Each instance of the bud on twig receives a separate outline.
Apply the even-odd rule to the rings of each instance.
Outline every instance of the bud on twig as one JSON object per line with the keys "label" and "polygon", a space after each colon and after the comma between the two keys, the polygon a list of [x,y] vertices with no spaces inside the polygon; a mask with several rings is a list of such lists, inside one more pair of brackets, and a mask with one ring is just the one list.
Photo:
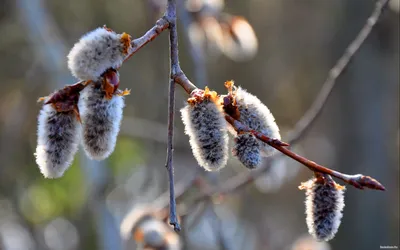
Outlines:
{"label": "bud on twig", "polygon": [[185,126],[185,132],[190,138],[190,143],[194,155],[200,166],[209,171],[215,171],[220,169],[226,165],[228,154],[228,138],[226,126],[226,122],[223,115],[221,106],[216,92],[210,91],[207,87],[204,92],[191,93],[193,97],[188,99],[188,105],[182,109],[181,108],[182,119]]}

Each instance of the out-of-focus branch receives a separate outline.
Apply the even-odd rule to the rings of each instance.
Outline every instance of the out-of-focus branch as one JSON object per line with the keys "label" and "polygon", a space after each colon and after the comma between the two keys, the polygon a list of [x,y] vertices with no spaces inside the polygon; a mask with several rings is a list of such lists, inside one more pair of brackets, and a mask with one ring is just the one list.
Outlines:
{"label": "out-of-focus branch", "polygon": [[189,31],[190,25],[194,22],[192,17],[185,6],[183,0],[178,0],[178,10],[180,17],[180,22],[183,27],[185,37],[188,45],[188,49],[192,60],[194,72],[194,79],[196,83],[200,88],[204,88],[207,84],[207,74],[205,58],[204,52],[202,46],[196,46],[189,37]]}
{"label": "out-of-focus branch", "polygon": [[297,142],[303,137],[319,115],[324,107],[330,94],[335,85],[337,79],[349,63],[355,54],[360,48],[370,33],[377,22],[384,8],[390,0],[377,0],[374,10],[355,39],[349,44],[344,53],[339,59],[331,70],[330,70],[327,78],[323,84],[322,88],[311,106],[303,116],[296,124],[293,130],[289,133],[287,141],[292,144]]}

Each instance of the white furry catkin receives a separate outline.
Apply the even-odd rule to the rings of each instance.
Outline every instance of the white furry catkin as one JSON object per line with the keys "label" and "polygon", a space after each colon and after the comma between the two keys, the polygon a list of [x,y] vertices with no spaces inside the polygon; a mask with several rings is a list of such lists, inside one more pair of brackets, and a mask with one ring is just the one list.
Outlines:
{"label": "white furry catkin", "polygon": [[41,172],[46,178],[60,178],[66,170],[71,165],[74,156],[78,149],[80,131],[81,127],[77,118],[73,111],[67,112],[57,112],[50,103],[43,106],[38,118],[38,135],[37,146],[35,155],[37,164],[38,164]]}
{"label": "white furry catkin", "polygon": [[318,240],[325,241],[331,240],[337,232],[340,225],[342,216],[343,216],[342,211],[344,207],[344,193],[345,187],[332,182],[332,184],[321,182],[316,179],[312,179],[307,182],[301,184],[300,189],[306,189],[306,199],[305,203],[306,207],[306,221],[308,228],[310,234]]}
{"label": "white furry catkin", "polygon": [[185,133],[189,136],[190,140],[189,139],[193,154],[200,166],[209,171],[215,171],[220,169],[226,165],[228,156],[228,138],[225,119],[221,110],[213,99],[214,92],[210,93],[207,87],[202,100],[189,101],[188,105],[181,109],[182,120],[185,126]]}
{"label": "white furry catkin", "polygon": [[[255,96],[240,87],[234,92],[236,100],[236,104],[240,113],[240,117],[239,121],[245,125],[252,129],[260,132],[273,139],[281,139],[280,133],[274,117],[268,108]],[[276,152],[276,150],[265,143],[260,141],[261,145],[261,152],[262,156],[269,156]],[[236,136],[236,132],[234,130],[230,130],[232,131]]]}
{"label": "white furry catkin", "polygon": [[261,148],[261,141],[259,141],[254,135],[247,133],[243,133],[245,134],[239,134],[235,139],[233,153],[244,166],[250,169],[253,169],[257,167],[261,164],[261,156],[260,152]]}
{"label": "white furry catkin", "polygon": [[104,28],[98,28],[84,35],[72,48],[68,55],[68,66],[72,74],[80,80],[96,80],[109,68],[118,69],[122,64],[124,59],[127,54],[130,47],[130,37],[126,33],[120,34],[115,33],[115,32],[103,27]]}
{"label": "white furry catkin", "polygon": [[83,90],[80,97],[79,106],[82,122],[83,129],[82,132],[82,143],[85,151],[89,158],[96,160],[102,160],[108,157],[114,150],[122,118],[124,103],[124,97],[117,95],[113,95],[111,99],[109,100],[105,98],[105,93],[102,89],[100,82],[95,82]]}

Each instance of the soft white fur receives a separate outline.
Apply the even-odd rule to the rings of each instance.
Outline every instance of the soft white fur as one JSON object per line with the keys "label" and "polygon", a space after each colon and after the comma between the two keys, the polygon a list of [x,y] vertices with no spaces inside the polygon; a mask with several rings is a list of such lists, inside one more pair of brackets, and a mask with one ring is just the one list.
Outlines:
{"label": "soft white fur", "polygon": [[[51,105],[44,105],[38,117],[38,135],[37,146],[35,155],[37,164],[38,164],[41,172],[46,178],[60,178],[66,170],[72,163],[74,156],[78,149],[80,131],[81,127],[75,116],[72,112],[68,113],[57,113]],[[48,136],[55,133],[51,131],[57,131],[57,134],[64,139],[57,141]],[[49,123],[52,119],[56,119],[57,123],[55,124]]]}
{"label": "soft white fur", "polygon": [[121,35],[115,33],[102,28],[98,28],[83,36],[73,47],[69,53],[68,58],[68,66],[72,74],[80,80],[97,80],[107,69],[112,68],[116,69],[120,67],[125,57],[123,53],[123,45],[120,41]]}
{"label": "soft white fur", "polygon": [[121,96],[114,95],[111,100],[105,99],[104,94],[101,89],[93,85],[89,85],[86,89],[82,91],[79,103],[80,112],[82,121],[83,128],[82,143],[85,151],[90,158],[96,160],[102,160],[108,157],[114,150],[120,128],[121,121],[123,116],[124,98]]}
{"label": "soft white fur", "polygon": [[[266,105],[261,102],[256,96],[251,94],[245,90],[239,87],[236,92],[236,102],[238,106],[240,113],[240,121],[252,129],[260,132],[264,134],[273,139],[281,139],[280,133],[274,117]],[[263,156],[267,157],[277,151],[265,143],[262,142],[262,147],[261,152]],[[235,134],[234,130],[229,130]]]}
{"label": "soft white fur", "polygon": [[185,132],[190,138],[189,142],[191,146],[193,154],[199,165],[208,171],[216,171],[222,168],[226,165],[228,157],[228,144],[227,125],[222,113],[215,103],[211,101],[204,101],[201,103],[197,103],[193,105],[187,104],[181,111],[182,120],[185,126]]}

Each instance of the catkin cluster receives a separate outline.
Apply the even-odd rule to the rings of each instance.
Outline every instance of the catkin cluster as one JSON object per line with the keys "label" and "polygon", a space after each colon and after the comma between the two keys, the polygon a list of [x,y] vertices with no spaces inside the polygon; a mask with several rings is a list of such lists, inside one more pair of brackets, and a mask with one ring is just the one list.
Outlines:
{"label": "catkin cluster", "polygon": [[123,96],[129,94],[129,91],[120,91],[118,69],[131,48],[130,36],[125,33],[118,34],[107,28],[98,28],[84,36],[74,46],[68,56],[68,65],[73,75],[77,77],[81,82],[64,88],[54,93],[50,97],[42,98],[45,102],[38,119],[38,143],[36,151],[36,161],[43,175],[48,178],[57,178],[62,176],[66,169],[70,166],[81,142],[86,153],[91,159],[102,160],[108,157],[114,150],[121,121],[124,104]]}
{"label": "catkin cluster", "polygon": [[310,180],[302,184],[299,188],[306,190],[306,199],[305,203],[306,209],[306,221],[309,232],[316,240],[326,241],[332,240],[337,232],[340,225],[342,216],[343,216],[342,211],[344,207],[344,195],[345,187],[338,184],[328,177],[319,177]]}
{"label": "catkin cluster", "polygon": [[276,151],[268,145],[257,139],[252,133],[242,132],[238,132],[225,122],[225,114],[230,115],[251,129],[258,131],[273,139],[280,139],[279,129],[272,114],[269,110],[258,98],[241,88],[235,88],[231,80],[225,84],[229,91],[228,95],[223,98],[207,88],[204,91],[198,90],[193,91],[187,105],[181,110],[182,118],[185,128],[185,133],[190,137],[189,141],[194,155],[200,166],[209,171],[219,170],[226,165],[228,157],[228,140],[227,131],[230,131],[235,137],[233,149],[233,155],[245,166],[250,169],[258,167],[261,163],[263,157],[268,157]]}
{"label": "catkin cluster", "polygon": [[124,244],[124,249],[143,249],[166,250],[180,250],[182,248],[179,236],[172,228],[159,218],[160,217],[156,210],[150,206],[142,205],[134,208],[121,224],[121,233]]}

